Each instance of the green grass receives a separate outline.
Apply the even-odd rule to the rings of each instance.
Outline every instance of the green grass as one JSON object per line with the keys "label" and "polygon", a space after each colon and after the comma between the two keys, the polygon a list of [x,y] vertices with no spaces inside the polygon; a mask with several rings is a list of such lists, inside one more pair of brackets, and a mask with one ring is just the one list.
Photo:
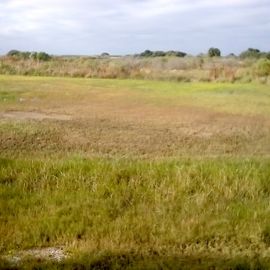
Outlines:
{"label": "green grass", "polygon": [[[81,79],[9,76],[0,76],[0,255],[6,255],[33,248],[63,246],[70,256],[68,260],[55,264],[28,258],[14,268],[69,269],[270,269],[270,158],[270,129],[269,125],[270,105],[269,90],[267,86],[258,84],[182,83],[160,81]],[[59,114],[71,114],[72,120],[26,118],[34,112],[46,115]],[[0,262],[0,268],[12,268],[3,258]],[[18,116],[24,112],[29,113],[24,119]],[[17,111],[11,118],[4,115]]]}
{"label": "green grass", "polygon": [[208,108],[216,111],[239,114],[255,114],[270,115],[270,97],[269,86],[253,83],[246,84],[240,83],[233,84],[229,83],[185,83],[158,81],[132,80],[128,79],[123,80],[109,79],[92,79],[56,78],[34,77],[10,76],[6,76],[0,75],[0,103],[8,93],[13,102],[16,95],[20,94],[24,98],[38,97],[46,100],[50,100],[61,95],[66,99],[72,99],[76,95],[80,95],[77,97],[83,97],[83,94],[96,94],[97,90],[100,94],[112,91],[114,95],[118,94],[123,95],[127,99],[150,103],[160,106],[169,104],[174,106],[185,105],[189,105]]}
{"label": "green grass", "polygon": [[1,233],[0,252],[36,247],[65,245],[71,252],[100,254],[101,251],[115,253],[119,252],[149,255],[149,251],[155,251],[166,257],[175,256],[220,256],[224,258],[248,257],[253,258],[254,254],[269,256],[269,199],[270,160],[228,160],[224,159],[154,161],[95,159],[82,159],[78,157],[66,160],[18,160],[0,159]]}

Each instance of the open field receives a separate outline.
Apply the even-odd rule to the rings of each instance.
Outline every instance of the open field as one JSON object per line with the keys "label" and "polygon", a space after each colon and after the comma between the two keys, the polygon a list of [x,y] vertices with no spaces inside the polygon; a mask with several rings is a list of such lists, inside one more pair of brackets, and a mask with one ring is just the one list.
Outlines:
{"label": "open field", "polygon": [[[12,259],[14,267],[31,267],[85,269],[118,269],[123,268],[176,269],[268,269],[270,264],[270,93],[268,85],[252,83],[188,83],[157,81],[34,77],[5,76],[1,75],[0,80],[0,238],[1,269],[10,266]],[[65,259],[57,264],[45,259],[32,259],[28,250],[45,247],[60,248],[65,254]],[[24,263],[14,266],[14,257],[27,250]]]}
{"label": "open field", "polygon": [[146,157],[183,156],[221,156],[242,155],[246,156],[263,155],[268,155],[270,151],[270,99],[269,86],[254,84],[223,84],[158,82],[153,81],[82,79],[23,77],[1,77],[0,79],[0,97],[1,103],[0,112],[1,126],[0,130],[1,150],[2,155],[8,153],[27,155],[39,154],[44,155],[51,153],[55,154],[82,153],[88,156],[142,156]]}

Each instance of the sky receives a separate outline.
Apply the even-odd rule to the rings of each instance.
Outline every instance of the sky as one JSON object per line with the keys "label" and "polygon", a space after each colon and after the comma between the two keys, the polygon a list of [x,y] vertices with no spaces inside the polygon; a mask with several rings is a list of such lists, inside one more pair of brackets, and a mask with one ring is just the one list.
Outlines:
{"label": "sky", "polygon": [[112,54],[129,54],[141,52],[146,49],[155,50],[178,50],[193,54],[205,53],[210,47],[218,47],[224,55],[231,53],[238,53],[250,47],[259,49],[263,51],[270,51],[270,0],[72,0],[0,0],[0,54],[4,54],[13,49],[28,51],[43,51],[53,54],[66,54],[87,55],[98,54],[105,52]]}

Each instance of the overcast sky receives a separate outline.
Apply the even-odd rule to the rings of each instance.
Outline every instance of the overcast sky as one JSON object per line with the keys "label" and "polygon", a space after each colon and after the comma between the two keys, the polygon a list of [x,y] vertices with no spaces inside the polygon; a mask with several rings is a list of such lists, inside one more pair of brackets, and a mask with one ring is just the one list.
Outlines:
{"label": "overcast sky", "polygon": [[146,49],[157,50],[180,50],[194,54],[206,52],[208,48],[214,46],[220,48],[223,54],[238,53],[249,47],[253,47],[270,52],[270,0],[0,0],[0,54],[4,54],[11,49],[34,51],[45,51],[52,54],[98,54],[104,52],[115,54],[124,54],[140,52]]}

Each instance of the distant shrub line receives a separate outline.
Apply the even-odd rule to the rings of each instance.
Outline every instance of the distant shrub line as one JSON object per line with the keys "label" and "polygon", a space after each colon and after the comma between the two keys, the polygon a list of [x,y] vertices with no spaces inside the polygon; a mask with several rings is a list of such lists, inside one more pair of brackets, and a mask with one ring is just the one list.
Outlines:
{"label": "distant shrub line", "polygon": [[52,57],[48,54],[44,52],[31,52],[25,51],[27,52],[15,50],[12,50],[7,53],[8,58],[9,57],[13,57],[21,59],[30,59],[42,61],[47,61],[51,59]]}
{"label": "distant shrub line", "polygon": [[261,58],[265,58],[270,60],[270,52],[261,52],[261,51],[257,49],[249,48],[249,49],[241,53],[239,56],[241,59],[250,58],[254,58],[258,59]]}
{"label": "distant shrub line", "polygon": [[[13,57],[23,59],[31,59],[45,61],[51,60],[54,57],[45,52],[34,52],[14,50],[10,50],[6,55],[8,57]],[[159,50],[157,51],[152,51],[148,49],[138,54],[130,55],[128,56],[143,57],[184,57],[188,55],[186,52],[172,50],[166,51]],[[253,58],[257,59],[261,58],[265,58],[270,60],[270,52],[261,52],[259,49],[249,48],[242,52],[238,56],[232,53],[226,57],[238,57],[241,59]],[[204,56],[213,57],[221,57],[221,50],[217,48],[211,47],[206,54],[201,54],[197,57],[206,57]],[[108,58],[112,56],[108,53],[104,52],[100,54],[100,58]]]}
{"label": "distant shrub line", "polygon": [[79,77],[90,78],[122,78],[158,80],[169,80],[189,82],[196,81],[208,82],[212,81],[223,82],[245,82],[258,81],[262,83],[270,83],[270,53],[262,52],[256,49],[249,48],[238,56],[231,54],[225,57],[221,57],[221,51],[217,48],[210,48],[207,55],[191,56],[179,51],[153,51],[147,50],[140,54],[136,55],[118,57],[109,55],[109,53],[103,53],[99,56],[94,57],[68,56],[51,56],[44,52],[23,52],[15,50],[11,50],[6,56],[0,57],[0,74],[21,75],[46,76]]}
{"label": "distant shrub line", "polygon": [[145,50],[145,51],[139,54],[138,54],[134,56],[147,57],[159,57],[170,56],[181,57],[185,57],[187,54],[185,52],[177,51],[172,51],[174,50],[163,52],[165,51],[157,51]]}

